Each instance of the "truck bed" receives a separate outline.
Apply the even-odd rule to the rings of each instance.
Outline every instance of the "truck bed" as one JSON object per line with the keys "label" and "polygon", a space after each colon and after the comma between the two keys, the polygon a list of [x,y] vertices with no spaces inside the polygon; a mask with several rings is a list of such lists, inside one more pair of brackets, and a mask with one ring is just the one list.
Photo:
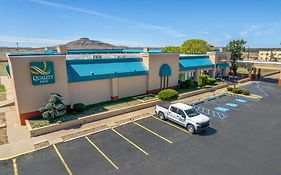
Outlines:
{"label": "truck bed", "polygon": [[161,104],[157,105],[168,110],[170,105],[172,104],[168,102],[162,102],[164,103],[159,103]]}

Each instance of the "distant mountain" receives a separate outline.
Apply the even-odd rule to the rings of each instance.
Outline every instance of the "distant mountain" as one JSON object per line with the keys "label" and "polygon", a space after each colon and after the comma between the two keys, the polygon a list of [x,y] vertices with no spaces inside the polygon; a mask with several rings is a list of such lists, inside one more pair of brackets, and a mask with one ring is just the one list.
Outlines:
{"label": "distant mountain", "polygon": [[118,49],[127,48],[124,46],[117,46],[107,43],[100,41],[95,40],[91,40],[88,38],[81,38],[77,40],[75,40],[65,44],[66,45],[68,49]]}

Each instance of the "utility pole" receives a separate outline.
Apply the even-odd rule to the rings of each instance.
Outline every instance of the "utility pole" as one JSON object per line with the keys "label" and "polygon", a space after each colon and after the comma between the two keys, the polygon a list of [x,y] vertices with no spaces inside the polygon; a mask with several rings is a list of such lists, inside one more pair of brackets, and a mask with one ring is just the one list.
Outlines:
{"label": "utility pole", "polygon": [[16,49],[19,54],[19,46],[18,48],[19,44],[20,43],[16,42],[17,48]]}

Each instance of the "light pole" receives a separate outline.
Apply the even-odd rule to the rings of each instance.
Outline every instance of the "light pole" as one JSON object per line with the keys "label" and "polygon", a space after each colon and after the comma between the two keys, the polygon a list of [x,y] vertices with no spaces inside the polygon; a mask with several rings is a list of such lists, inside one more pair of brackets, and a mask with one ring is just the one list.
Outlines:
{"label": "light pole", "polygon": [[19,43],[17,42],[16,41],[17,49],[16,49],[18,53],[19,51],[19,46],[18,48]]}

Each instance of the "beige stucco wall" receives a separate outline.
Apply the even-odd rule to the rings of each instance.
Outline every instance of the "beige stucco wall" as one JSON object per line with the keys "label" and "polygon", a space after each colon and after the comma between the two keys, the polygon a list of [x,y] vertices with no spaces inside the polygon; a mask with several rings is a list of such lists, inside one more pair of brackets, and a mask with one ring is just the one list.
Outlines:
{"label": "beige stucco wall", "polygon": [[71,104],[72,105],[76,103],[80,103],[91,104],[97,103],[105,101],[110,101],[111,99],[111,79],[105,79],[105,80],[85,81],[81,82],[69,83],[68,85],[69,93]]}
{"label": "beige stucco wall", "polygon": [[229,52],[208,52],[207,54],[209,57],[212,63],[215,64],[228,63],[229,65],[230,61],[231,53]]}
{"label": "beige stucco wall", "polygon": [[[65,60],[65,55],[60,56],[38,56],[34,57],[30,56],[28,57],[22,56],[20,57],[12,56],[8,58],[11,72],[11,77],[16,99],[16,107],[18,114],[20,114],[37,111],[39,107],[40,107],[46,104],[51,93],[60,93],[69,105],[68,87],[67,84],[67,78]],[[55,82],[54,84],[38,85],[32,85],[30,69],[30,62],[37,62],[39,61],[52,61],[54,66]]]}
{"label": "beige stucco wall", "polygon": [[172,71],[172,75],[169,78],[169,87],[177,86],[178,85],[179,73],[179,54],[175,53],[159,53],[155,54],[149,53],[151,54],[145,53],[147,54],[142,54],[143,61],[147,68],[149,68],[149,72],[147,81],[148,83],[148,91],[152,90],[156,90],[160,88],[160,78],[159,73],[160,67],[164,64],[168,64],[170,67]]}
{"label": "beige stucco wall", "polygon": [[117,86],[118,92],[118,97],[121,98],[125,97],[134,96],[142,94],[145,94],[147,89],[147,76],[130,76],[132,77],[118,78],[117,84],[119,85]]}

